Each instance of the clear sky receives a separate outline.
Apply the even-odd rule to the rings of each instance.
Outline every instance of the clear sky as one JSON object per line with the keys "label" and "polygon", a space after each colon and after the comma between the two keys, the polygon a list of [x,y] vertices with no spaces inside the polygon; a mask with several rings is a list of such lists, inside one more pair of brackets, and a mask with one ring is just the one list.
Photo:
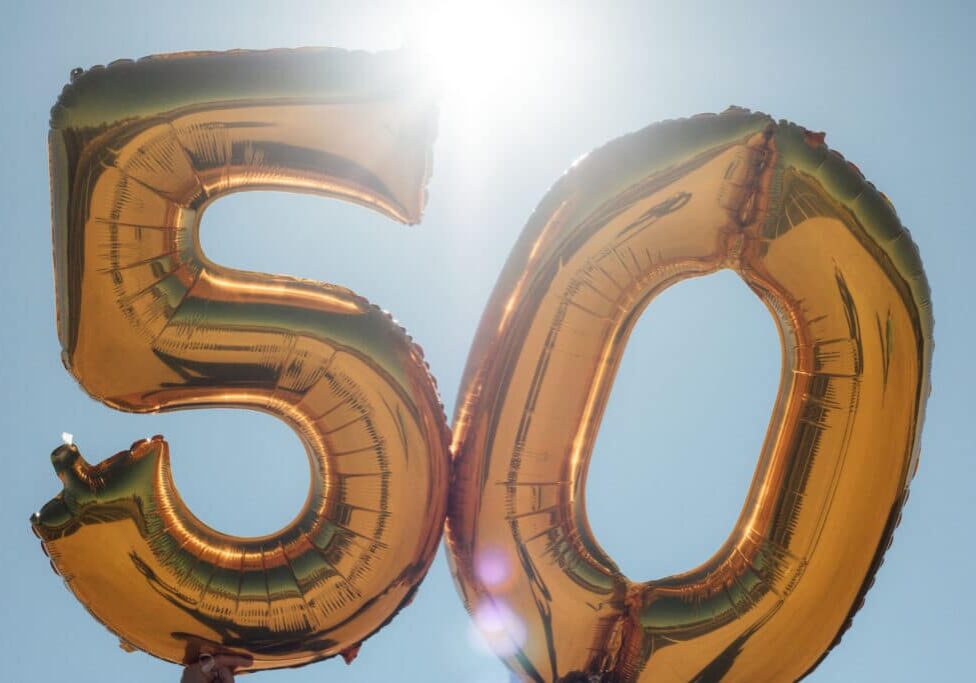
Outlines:
{"label": "clear sky", "polygon": [[[325,45],[376,50],[424,39],[444,43],[455,84],[442,105],[428,208],[422,225],[406,228],[357,207],[307,196],[250,192],[218,201],[202,220],[202,245],[211,258],[227,265],[339,283],[356,290],[392,312],[424,348],[450,416],[470,341],[501,266],[529,214],[546,190],[575,159],[606,141],[656,121],[741,105],[827,132],[827,140],[891,198],[919,246],[933,292],[936,352],[921,464],[894,546],[851,630],[809,681],[937,681],[970,679],[976,605],[976,466],[972,422],[976,226],[971,209],[976,16],[969,2],[758,2],[677,0],[472,6],[427,34],[427,9],[362,2],[139,1],[7,2],[0,23],[0,206],[3,212],[0,325],[4,483],[0,485],[0,678],[6,681],[134,681],[175,683],[179,669],[140,653],[125,654],[52,574],[26,519],[60,489],[47,455],[71,431],[89,460],[98,461],[145,435],[163,432],[171,442],[176,483],[195,514],[222,531],[251,535],[277,530],[299,510],[308,485],[308,467],[297,437],[269,416],[237,411],[195,411],[156,416],[122,415],[88,398],[61,366],[55,325],[46,140],[49,110],[72,68],[160,52]],[[750,481],[777,387],[780,353],[772,319],[735,275],[723,273],[670,289],[650,306],[631,339],[593,457],[586,501],[596,536],[632,579],[651,579],[689,568],[706,559],[730,531]],[[366,644],[351,667],[337,660],[253,677],[262,683],[413,681],[506,682],[506,669],[474,637],[441,551],[415,602]]]}

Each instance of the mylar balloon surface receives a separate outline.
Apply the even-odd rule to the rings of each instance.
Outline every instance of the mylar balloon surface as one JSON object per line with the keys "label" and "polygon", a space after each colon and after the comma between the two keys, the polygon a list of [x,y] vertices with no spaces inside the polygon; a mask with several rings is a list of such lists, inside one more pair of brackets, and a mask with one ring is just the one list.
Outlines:
{"label": "mylar balloon surface", "polygon": [[[459,395],[454,432],[455,465],[447,539],[458,584],[468,609],[487,631],[495,650],[524,681],[793,681],[810,671],[840,637],[870,586],[890,540],[916,466],[932,350],[932,322],[928,287],[916,249],[888,201],[813,132],[735,108],[725,113],[665,122],[616,140],[577,163],[553,188],[533,214],[504,268],[481,322]],[[644,583],[631,582],[600,547],[585,518],[584,491],[590,454],[629,333],[647,304],[669,285],[724,268],[733,268],[767,305],[780,331],[783,351],[781,384],[751,489],[730,537],[709,560],[683,574]],[[631,520],[631,526],[681,523],[681,518]]]}
{"label": "mylar balloon surface", "polygon": [[[388,315],[342,286],[231,270],[212,263],[201,253],[197,233],[202,213],[212,201],[238,190],[272,189],[315,193],[362,204],[401,222],[417,222],[424,202],[437,110],[402,55],[310,49],[263,52],[189,53],[118,63],[74,75],[52,112],[50,150],[59,335],[66,366],[90,395],[117,409],[138,412],[217,406],[257,409],[283,419],[299,434],[309,453],[313,477],[308,498],[296,519],[280,532],[260,538],[236,538],[210,529],[188,511],[173,485],[166,443],[160,438],[142,441],[97,466],[88,465],[73,444],[59,447],[52,458],[65,489],[31,520],[55,568],[86,608],[128,645],[174,662],[194,661],[200,652],[248,654],[255,670],[299,665],[341,653],[347,656],[409,601],[432,560],[439,541],[446,504],[449,468],[447,424],[421,351]],[[342,236],[323,232],[320,250]]]}

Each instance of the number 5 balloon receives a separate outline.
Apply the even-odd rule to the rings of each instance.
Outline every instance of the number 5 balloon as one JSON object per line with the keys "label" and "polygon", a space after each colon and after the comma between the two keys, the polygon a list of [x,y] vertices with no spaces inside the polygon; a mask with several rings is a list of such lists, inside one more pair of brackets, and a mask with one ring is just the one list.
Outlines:
{"label": "number 5 balloon", "polygon": [[96,466],[87,464],[73,445],[61,446],[52,457],[65,489],[31,520],[56,570],[91,613],[128,644],[175,663],[194,660],[202,652],[231,652],[252,655],[255,669],[293,666],[342,653],[348,655],[408,602],[433,558],[445,513],[449,464],[446,422],[421,352],[388,316],[348,289],[314,282],[229,270],[205,259],[196,236],[201,216],[212,201],[238,190],[269,189],[310,192],[357,202],[402,222],[417,222],[424,200],[436,113],[430,99],[409,80],[410,66],[396,53],[375,55],[318,50],[181,54],[117,63],[80,74],[67,86],[52,113],[50,144],[59,333],[65,365],[92,396],[117,409],[138,412],[217,406],[262,410],[285,420],[305,442],[313,471],[309,495],[298,517],[281,532],[262,538],[234,538],[208,528],[189,512],[172,484],[166,444],[160,438],[144,441]]}
{"label": "number 5 balloon", "polygon": [[[484,314],[460,392],[454,430],[455,467],[447,538],[460,591],[475,619],[486,625],[494,648],[525,681],[793,681],[811,670],[840,637],[870,586],[895,527],[916,465],[932,349],[929,292],[916,249],[886,199],[814,133],[738,109],[724,114],[663,123],[616,140],[575,165],[541,202],[512,252]],[[783,347],[782,381],[752,487],[731,536],[712,558],[686,573],[646,583],[629,581],[600,547],[585,520],[584,489],[589,458],[618,364],[634,322],[654,296],[675,282],[721,269],[733,268],[768,306],[779,328]],[[632,527],[681,523],[680,518],[627,520]]]}

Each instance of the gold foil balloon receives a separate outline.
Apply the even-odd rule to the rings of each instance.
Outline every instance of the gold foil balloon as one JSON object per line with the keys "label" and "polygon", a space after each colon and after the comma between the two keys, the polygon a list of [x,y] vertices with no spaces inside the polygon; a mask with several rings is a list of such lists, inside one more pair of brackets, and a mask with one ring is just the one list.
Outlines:
{"label": "gold foil balloon", "polygon": [[[465,603],[507,665],[526,681],[793,681],[811,670],[840,637],[870,586],[895,527],[916,465],[933,346],[929,291],[916,248],[886,199],[822,141],[824,136],[741,109],[661,124],[616,140],[573,166],[542,201],[511,254],[480,324],[460,393],[454,432],[455,466],[447,536],[457,581]],[[627,579],[596,542],[585,518],[584,489],[590,454],[628,335],[647,304],[668,285],[723,268],[734,269],[767,305],[779,328],[783,349],[782,381],[751,489],[731,536],[705,564],[676,576],[638,584]],[[681,522],[649,519],[628,521],[632,526]]]}
{"label": "gold foil balloon", "polygon": [[[512,670],[532,681],[792,681],[813,669],[848,626],[883,559],[916,467],[933,344],[928,289],[916,249],[885,198],[811,132],[737,109],[722,114],[660,124],[615,141],[574,166],[541,203],[512,253],[481,322],[458,402],[448,537],[453,568],[466,605]],[[408,601],[430,565],[445,514],[448,482],[447,431],[432,380],[418,348],[385,314],[341,286],[228,270],[205,259],[196,236],[202,212],[216,198],[246,188],[312,192],[364,204],[404,223],[419,220],[434,129],[435,107],[402,55],[305,50],[164,55],[77,74],[53,110],[50,141],[59,332],[65,364],[90,394],[117,409],[142,412],[220,405],[263,410],[288,422],[306,443],[314,476],[299,517],[276,535],[234,538],[208,528],[185,507],[173,485],[166,442],[155,436],[93,467],[68,443],[51,455],[65,490],[31,519],[55,568],[89,611],[131,646],[177,663],[206,652],[248,654],[255,669],[295,666],[338,654],[347,658]],[[598,545],[585,519],[584,490],[588,460],[629,332],[649,301],[670,284],[722,268],[734,268],[770,308],[783,340],[783,378],[752,487],[731,536],[711,559],[683,574],[641,584],[628,580]]]}
{"label": "gold foil balloon", "polygon": [[436,552],[445,513],[449,472],[448,429],[421,351],[387,314],[341,286],[226,269],[202,254],[196,232],[207,205],[232,192],[257,188],[309,192],[356,202],[402,222],[417,222],[424,200],[437,112],[425,89],[411,79],[412,65],[400,53],[371,54],[312,49],[298,51],[194,53],[154,57],[74,74],[52,113],[50,147],[59,332],[65,365],[92,396],[119,410],[142,412],[213,406],[249,408],[279,416],[299,434],[309,453],[313,483],[298,518],[280,532],[260,538],[237,538],[209,529],[186,508],[172,484],[166,443],[159,438],[140,442],[96,467],[87,464],[73,445],[60,446],[52,456],[65,489],[31,520],[54,566],[88,610],[128,645],[174,662],[194,660],[200,652],[250,654],[255,669],[295,666],[342,653],[347,656],[410,600]]}

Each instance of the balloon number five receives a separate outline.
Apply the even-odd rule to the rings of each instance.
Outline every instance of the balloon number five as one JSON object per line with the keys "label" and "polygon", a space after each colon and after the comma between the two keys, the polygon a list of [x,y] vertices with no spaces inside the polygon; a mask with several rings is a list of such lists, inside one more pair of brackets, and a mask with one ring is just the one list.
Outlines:
{"label": "balloon number five", "polygon": [[[812,670],[848,626],[884,556],[916,466],[932,350],[932,321],[928,289],[917,251],[886,199],[823,143],[823,136],[743,110],[660,124],[616,140],[578,164],[550,191],[523,231],[486,309],[459,394],[450,465],[446,422],[421,352],[388,316],[341,286],[224,269],[203,257],[196,235],[201,213],[212,200],[241,189],[277,189],[317,193],[364,204],[402,222],[418,221],[424,198],[437,111],[403,55],[311,50],[171,55],[115,64],[77,75],[53,109],[50,139],[59,332],[66,366],[91,395],[117,409],[142,412],[222,405],[263,410],[290,423],[305,443],[314,472],[309,495],[297,519],[276,535],[244,539],[217,533],[191,515],[172,484],[166,442],[155,436],[93,467],[69,444],[51,455],[65,489],[31,520],[54,567],[90,612],[130,646],[177,663],[218,652],[250,655],[253,670],[294,666],[341,654],[347,657],[409,601],[430,564],[446,517],[449,555],[464,602],[506,664],[527,681],[793,680]],[[710,560],[685,574],[646,583],[628,581],[595,541],[586,521],[583,494],[589,455],[629,332],[647,303],[668,285],[721,268],[734,268],[770,308],[783,337],[783,378],[752,488],[731,536]]]}
{"label": "balloon number five", "polygon": [[436,116],[431,102],[407,88],[403,65],[393,57],[316,50],[278,53],[232,53],[152,59],[90,71],[69,85],[53,113],[51,144],[60,333],[66,365],[88,392],[114,408],[141,412],[210,406],[246,407],[271,413],[289,423],[306,445],[313,473],[309,496],[296,520],[269,538],[238,539],[211,530],[189,513],[172,484],[165,441],[154,438],[91,468],[70,445],[53,454],[65,491],[42,510],[37,525],[56,568],[91,612],[129,644],[172,661],[192,661],[200,651],[250,653],[257,668],[292,666],[341,653],[352,656],[358,643],[385,623],[411,597],[437,549],[446,506],[449,463],[446,421],[421,352],[387,315],[351,291],[332,285],[228,270],[208,261],[201,252],[196,229],[208,203],[235,191],[259,188],[314,192],[361,203],[402,222],[419,219]]}

